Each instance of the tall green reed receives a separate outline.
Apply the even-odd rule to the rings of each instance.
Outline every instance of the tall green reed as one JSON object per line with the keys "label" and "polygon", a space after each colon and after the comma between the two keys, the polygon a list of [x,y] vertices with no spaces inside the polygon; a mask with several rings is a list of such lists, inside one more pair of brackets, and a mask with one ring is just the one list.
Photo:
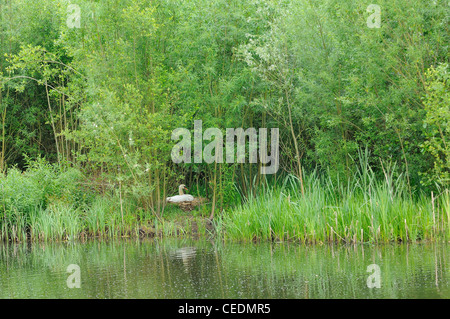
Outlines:
{"label": "tall green reed", "polygon": [[272,240],[276,241],[295,240],[302,242],[377,242],[434,240],[448,234],[449,227],[448,190],[443,191],[439,198],[432,199],[424,193],[410,195],[405,178],[402,174],[397,174],[395,164],[381,163],[383,167],[383,178],[377,178],[369,163],[369,153],[360,152],[355,171],[346,182],[319,175],[317,171],[304,176],[305,194],[301,196],[300,183],[297,177],[290,175],[285,178],[282,184],[272,188],[266,187],[255,196],[249,196],[244,203],[224,214],[221,226],[224,230],[224,238],[247,241],[256,240]]}

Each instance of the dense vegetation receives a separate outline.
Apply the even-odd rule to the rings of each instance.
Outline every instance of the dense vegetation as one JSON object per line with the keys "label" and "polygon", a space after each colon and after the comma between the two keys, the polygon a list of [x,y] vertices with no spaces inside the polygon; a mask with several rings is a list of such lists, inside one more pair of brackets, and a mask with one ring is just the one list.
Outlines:
{"label": "dense vegetation", "polygon": [[[206,197],[211,201],[192,214],[213,217],[217,227],[226,238],[247,239],[376,241],[432,239],[450,231],[450,122],[448,40],[449,7],[447,1],[378,1],[381,17],[380,27],[371,27],[371,1],[248,0],[242,1],[208,0],[78,0],[75,7],[65,0],[0,0],[0,186],[0,230],[2,239],[63,238],[85,235],[137,235],[143,224],[168,233],[179,233],[176,208],[165,205],[164,198],[176,193],[178,184],[188,184],[191,194]],[[203,128],[280,128],[280,168],[276,175],[260,175],[261,163],[173,163],[171,133],[176,127],[192,130],[196,119],[203,120]]]}

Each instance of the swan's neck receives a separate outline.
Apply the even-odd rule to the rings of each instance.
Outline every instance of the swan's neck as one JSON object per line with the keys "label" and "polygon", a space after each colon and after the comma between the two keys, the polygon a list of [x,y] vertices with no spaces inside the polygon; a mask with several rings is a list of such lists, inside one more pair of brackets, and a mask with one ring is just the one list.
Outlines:
{"label": "swan's neck", "polygon": [[183,188],[181,187],[179,187],[179,195],[184,195]]}

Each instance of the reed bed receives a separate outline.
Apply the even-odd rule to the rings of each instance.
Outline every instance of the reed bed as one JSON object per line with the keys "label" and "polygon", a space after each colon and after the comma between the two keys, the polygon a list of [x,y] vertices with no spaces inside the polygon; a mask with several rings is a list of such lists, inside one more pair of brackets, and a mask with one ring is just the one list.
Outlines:
{"label": "reed bed", "polygon": [[[29,240],[34,241],[46,241],[50,240],[55,241],[70,240],[91,237],[97,237],[108,238],[124,236],[131,233],[134,225],[133,221],[127,224],[122,223],[120,211],[116,211],[113,202],[108,202],[107,198],[98,197],[91,206],[85,210],[65,203],[59,203],[53,204],[45,209],[36,209],[30,216],[30,221],[28,226],[29,232]],[[13,241],[22,239],[12,237]]]}
{"label": "reed bed", "polygon": [[142,210],[132,198],[121,198],[116,193],[84,196],[75,185],[80,175],[75,171],[59,171],[54,167],[42,164],[32,167],[23,174],[12,168],[7,175],[0,175],[0,187],[2,191],[0,199],[0,241],[63,241],[93,237],[108,238],[150,236],[164,237],[203,236],[213,235],[225,240],[238,241],[296,241],[304,243],[330,242],[361,243],[431,241],[447,240],[450,236],[450,193],[448,189],[440,189],[435,193],[411,192],[405,176],[396,173],[394,165],[381,164],[383,175],[377,177],[368,163],[369,154],[361,152],[355,170],[345,182],[338,178],[333,179],[316,171],[303,176],[305,191],[303,196],[299,179],[290,174],[280,182],[264,182],[256,193],[245,194],[237,189],[236,192],[244,201],[221,213],[217,213],[213,221],[214,232],[206,228],[205,219],[200,215],[185,216],[175,207],[167,207],[164,216],[157,218],[150,212]]}
{"label": "reed bed", "polygon": [[356,243],[404,242],[444,240],[450,237],[450,195],[448,189],[440,190],[439,194],[410,193],[404,176],[400,175],[394,178],[395,165],[384,167],[384,179],[377,178],[368,164],[367,158],[362,154],[358,168],[346,183],[333,182],[330,178],[321,177],[316,172],[304,177],[305,185],[305,194],[301,195],[299,179],[291,175],[285,178],[283,183],[277,187],[263,187],[259,193],[249,196],[243,204],[225,213],[218,225],[222,230],[222,235],[225,240],[244,241],[267,240],[276,241],[298,241],[304,243],[331,242]]}
{"label": "reed bed", "polygon": [[[3,241],[23,242],[28,241],[67,241],[91,238],[113,239],[115,238],[148,236],[167,237],[181,237],[191,235],[194,223],[196,223],[196,236],[205,236],[207,232],[201,217],[185,220],[179,216],[166,219],[147,219],[139,215],[132,201],[123,201],[123,212],[115,198],[107,196],[98,196],[89,207],[77,207],[72,204],[61,202],[53,202],[45,208],[39,206],[34,208],[28,215],[18,212],[14,214],[9,213],[9,218],[1,222],[0,236]],[[141,233],[142,226],[146,230],[151,229],[151,233]]]}

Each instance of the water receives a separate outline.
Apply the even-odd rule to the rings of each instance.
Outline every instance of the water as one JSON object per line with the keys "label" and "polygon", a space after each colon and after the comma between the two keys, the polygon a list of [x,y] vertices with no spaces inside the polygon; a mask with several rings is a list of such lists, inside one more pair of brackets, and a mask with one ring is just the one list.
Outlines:
{"label": "water", "polygon": [[[301,298],[450,298],[450,278],[449,274],[450,246],[445,244],[380,245],[376,246],[364,245],[349,246],[337,245],[258,244],[226,244],[208,241],[180,240],[136,240],[132,241],[92,241],[84,243],[65,243],[0,245],[0,298]],[[368,288],[366,279],[374,273],[366,271],[370,264],[378,264],[380,272],[380,288]],[[66,271],[70,264],[78,265],[80,270],[80,288],[69,288],[67,281],[72,274]]]}

